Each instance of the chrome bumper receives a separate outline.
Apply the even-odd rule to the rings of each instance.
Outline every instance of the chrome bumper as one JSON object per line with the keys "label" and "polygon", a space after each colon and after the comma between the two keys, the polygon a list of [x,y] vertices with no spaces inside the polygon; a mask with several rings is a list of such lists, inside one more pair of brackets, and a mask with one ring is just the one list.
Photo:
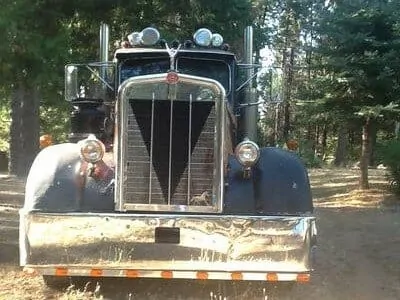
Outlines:
{"label": "chrome bumper", "polygon": [[162,277],[191,278],[204,277],[206,273],[208,279],[233,279],[238,273],[239,278],[245,280],[265,279],[272,274],[281,274],[277,280],[293,280],[297,278],[283,275],[309,274],[312,269],[312,254],[315,247],[316,235],[315,219],[311,217],[255,216],[242,216],[157,214],[97,214],[79,213],[57,214],[26,212],[22,210],[20,214],[20,264],[45,275],[78,276],[116,276],[139,277]]}

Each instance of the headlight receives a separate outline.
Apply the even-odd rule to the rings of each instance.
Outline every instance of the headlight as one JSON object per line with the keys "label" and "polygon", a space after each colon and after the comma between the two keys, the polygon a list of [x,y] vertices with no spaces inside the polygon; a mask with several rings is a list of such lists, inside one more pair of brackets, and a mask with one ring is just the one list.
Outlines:
{"label": "headlight", "polygon": [[194,34],[193,38],[195,42],[198,46],[201,46],[206,47],[210,45],[212,38],[212,33],[209,29],[203,28],[199,28]]}
{"label": "headlight", "polygon": [[259,158],[260,153],[259,148],[257,144],[251,141],[247,140],[245,140],[237,145],[235,150],[235,154],[238,160],[242,165],[246,167],[250,167],[254,165],[257,161]]}
{"label": "headlight", "polygon": [[103,143],[94,136],[96,135],[91,134],[85,139],[78,142],[80,146],[80,152],[81,158],[87,162],[91,163],[95,163],[99,161],[103,158],[105,151],[105,147]]}

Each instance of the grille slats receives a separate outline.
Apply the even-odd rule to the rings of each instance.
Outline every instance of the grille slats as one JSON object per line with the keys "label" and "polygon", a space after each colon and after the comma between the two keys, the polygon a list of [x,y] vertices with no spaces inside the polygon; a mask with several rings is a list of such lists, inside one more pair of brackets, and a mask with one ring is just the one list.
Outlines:
{"label": "grille slats", "polygon": [[[124,202],[128,204],[168,204],[168,189],[170,188],[171,198],[170,205],[188,205],[188,200],[206,193],[210,198],[213,192],[215,140],[215,102],[194,102],[190,111],[190,101],[174,101],[171,113],[171,100],[155,100],[152,107],[152,99],[130,99],[127,101],[126,130],[127,136],[125,149],[124,178],[123,192]],[[171,151],[171,179],[169,182],[169,151]],[[170,126],[172,127],[172,147],[169,146]],[[151,133],[152,108],[154,118],[153,133]],[[170,122],[170,115],[174,119],[171,126]],[[151,178],[151,197],[150,194],[150,176]],[[151,135],[153,135],[153,143],[151,143]],[[192,117],[188,116],[192,110]],[[189,127],[189,120],[193,121]],[[149,155],[153,151],[152,159]],[[189,136],[189,128],[191,128],[191,133]],[[191,152],[190,159],[188,153]],[[204,205],[198,203],[194,205]]]}

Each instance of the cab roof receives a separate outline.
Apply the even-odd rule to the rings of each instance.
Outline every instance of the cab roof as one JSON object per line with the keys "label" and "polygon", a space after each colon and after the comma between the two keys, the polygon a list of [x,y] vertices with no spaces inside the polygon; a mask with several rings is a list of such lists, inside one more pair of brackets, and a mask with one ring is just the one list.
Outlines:
{"label": "cab roof", "polygon": [[[123,59],[131,54],[139,54],[143,53],[152,54],[164,54],[168,57],[168,51],[165,49],[150,48],[138,47],[133,48],[121,48],[116,50],[115,54],[115,58],[119,59]],[[207,48],[183,48],[179,50],[179,53],[184,53],[193,55],[197,53],[199,54],[203,54],[206,56],[217,56],[227,58],[234,59],[235,54],[231,52],[219,49]]]}

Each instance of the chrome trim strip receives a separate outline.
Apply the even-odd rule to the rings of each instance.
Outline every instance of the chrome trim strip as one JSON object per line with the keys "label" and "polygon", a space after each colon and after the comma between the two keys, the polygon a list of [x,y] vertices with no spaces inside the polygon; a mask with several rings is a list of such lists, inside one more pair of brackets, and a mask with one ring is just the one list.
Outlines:
{"label": "chrome trim strip", "polygon": [[152,103],[151,122],[151,130],[150,149],[150,153],[149,172],[149,204],[151,204],[152,190],[152,178],[153,158],[153,144],[154,124],[154,114],[155,98],[155,94],[153,91],[152,98]]}
{"label": "chrome trim strip", "polygon": [[192,106],[193,96],[194,95],[190,94],[189,105],[189,120],[188,139],[188,178],[187,197],[187,203],[188,207],[190,205],[191,193],[191,154],[192,136],[191,138],[192,132]]}
{"label": "chrome trim strip", "polygon": [[173,125],[173,118],[174,102],[175,98],[171,97],[170,102],[170,120],[169,129],[170,133],[169,140],[169,157],[168,184],[168,197],[167,204],[170,205],[171,203],[171,191],[172,171],[172,145]]}

